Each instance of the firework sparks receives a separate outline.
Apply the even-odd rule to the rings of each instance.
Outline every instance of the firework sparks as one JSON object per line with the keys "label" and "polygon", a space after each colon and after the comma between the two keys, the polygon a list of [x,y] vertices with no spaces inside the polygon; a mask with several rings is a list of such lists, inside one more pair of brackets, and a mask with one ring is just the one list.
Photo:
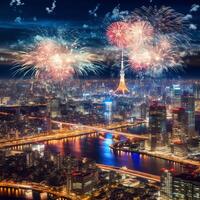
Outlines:
{"label": "firework sparks", "polygon": [[129,43],[128,39],[129,39],[127,36],[127,29],[129,28],[129,24],[125,22],[119,21],[117,22],[115,22],[110,25],[107,30],[107,35],[108,39],[111,44],[115,45],[120,48],[125,48]]}
{"label": "firework sparks", "polygon": [[184,19],[184,15],[175,11],[175,10],[170,7],[164,6],[157,8],[157,6],[151,7],[152,6],[148,7],[143,6],[139,9],[135,9],[131,17],[131,19],[140,20],[148,20],[157,32],[162,33],[181,32],[184,30],[185,26],[187,23]]}
{"label": "firework sparks", "polygon": [[141,9],[137,9],[124,21],[115,22],[109,26],[107,33],[108,40],[112,44],[127,51],[128,58],[131,68],[137,71],[144,70],[148,73],[148,72],[152,72],[156,74],[160,74],[164,71],[172,70],[176,70],[183,65],[183,54],[189,45],[190,43],[186,28],[187,21],[181,13],[177,13],[173,8],[162,6],[159,10],[156,6],[154,7],[142,7]]}
{"label": "firework sparks", "polygon": [[174,43],[173,41],[166,37],[162,36],[153,44],[155,45],[147,45],[143,47],[143,48],[139,50],[134,52],[130,51],[129,56],[129,61],[132,67],[136,70],[146,70],[149,72],[153,72],[154,74],[158,74],[166,70],[172,69],[175,70],[174,66],[181,66],[182,64],[181,54],[179,52],[178,48]]}
{"label": "firework sparks", "polygon": [[145,45],[147,43],[152,40],[153,34],[153,27],[146,21],[136,21],[132,23],[129,23],[129,27],[125,30],[126,36],[127,46],[132,48],[136,50],[141,48],[141,46]]}
{"label": "firework sparks", "polygon": [[96,72],[97,68],[98,68],[96,64],[100,59],[97,55],[89,53],[83,49],[76,49],[75,44],[69,45],[66,44],[51,38],[44,38],[39,39],[29,51],[25,52],[20,52],[18,57],[19,63],[17,64],[22,65],[19,71],[31,71],[35,72],[36,77],[42,77],[46,76],[53,79],[60,80],[65,80],[70,77],[73,77],[74,74],[84,74],[90,71]]}

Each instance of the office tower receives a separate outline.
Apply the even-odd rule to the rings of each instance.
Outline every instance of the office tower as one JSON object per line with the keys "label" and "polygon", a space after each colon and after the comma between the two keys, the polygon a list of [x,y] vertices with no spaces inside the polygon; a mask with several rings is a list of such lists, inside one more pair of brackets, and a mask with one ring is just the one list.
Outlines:
{"label": "office tower", "polygon": [[98,170],[88,170],[90,171],[83,173],[85,172],[77,171],[73,172],[72,175],[72,191],[78,194],[83,194],[92,191],[96,185],[98,181]]}
{"label": "office tower", "polygon": [[150,141],[150,148],[152,151],[156,150],[156,148],[160,146],[164,146],[168,141],[168,139],[166,127],[166,106],[162,105],[161,105],[157,102],[155,102],[150,106],[149,111],[149,123]]}
{"label": "office tower", "polygon": [[172,110],[172,123],[173,121],[172,128],[172,132],[171,139],[172,141],[175,140],[185,141],[186,138],[185,137],[186,133],[185,132],[184,124],[185,120],[185,109],[181,107],[177,107]]}
{"label": "office tower", "polygon": [[162,169],[163,173],[161,175],[161,191],[160,189],[161,199],[164,200],[172,200],[172,181],[173,177],[172,170]]}
{"label": "office tower", "polygon": [[180,107],[181,103],[181,93],[182,93],[181,89],[180,84],[174,84],[172,87],[172,102],[175,108],[176,107]]}
{"label": "office tower", "polygon": [[142,103],[140,106],[140,116],[142,119],[146,119],[147,115],[147,104],[146,103]]}
{"label": "office tower", "polygon": [[173,176],[172,187],[172,194],[173,200],[199,200],[200,198],[200,176],[188,174],[181,174]]}
{"label": "office tower", "polygon": [[195,82],[193,85],[193,92],[195,99],[200,99],[200,82]]}
{"label": "office tower", "polygon": [[195,135],[195,100],[194,95],[191,94],[187,92],[184,92],[181,97],[181,107],[185,109],[185,114],[184,125],[186,126],[184,126],[188,137],[190,138]]}
{"label": "office tower", "polygon": [[56,98],[54,98],[50,100],[50,104],[49,107],[50,111],[50,115],[52,118],[56,118],[61,116],[60,104],[60,100]]}

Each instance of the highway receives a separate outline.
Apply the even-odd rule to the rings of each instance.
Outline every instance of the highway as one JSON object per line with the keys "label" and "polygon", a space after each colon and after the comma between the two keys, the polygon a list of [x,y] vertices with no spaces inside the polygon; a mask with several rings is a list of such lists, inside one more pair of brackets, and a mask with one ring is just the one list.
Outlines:
{"label": "highway", "polygon": [[81,198],[77,196],[75,196],[61,192],[55,191],[52,187],[45,185],[37,183],[31,182],[21,182],[5,181],[0,181],[0,187],[15,188],[17,188],[29,190],[34,190],[39,192],[46,193],[56,196],[58,198],[68,198],[74,200],[78,200]]}
{"label": "highway", "polygon": [[[69,198],[73,200],[80,200],[81,198],[82,197],[72,195],[71,193],[67,194],[63,192],[56,191],[54,188],[43,184],[31,182],[24,181],[20,182],[9,181],[5,180],[7,181],[0,181],[0,187],[15,188],[25,189],[28,190],[33,190],[44,193],[48,193],[57,197],[58,198]],[[129,170],[131,169],[117,167],[113,166],[109,166],[101,164],[97,164],[97,168],[98,167],[103,170],[107,170],[109,171],[111,170],[121,174],[127,174],[125,175],[133,176],[145,179],[151,181],[160,182],[160,177],[155,175],[150,174],[134,170]]]}
{"label": "highway", "polygon": [[158,176],[146,173],[134,170],[132,170],[124,168],[117,167],[113,166],[109,166],[101,164],[97,164],[98,167],[104,170],[110,170],[115,171],[121,174],[126,174],[131,176],[135,176],[137,177],[146,179],[152,181],[160,182],[160,177]]}
{"label": "highway", "polygon": [[134,126],[138,126],[146,122],[144,121],[139,121],[132,123],[128,122],[120,123],[116,123],[106,126],[93,126],[77,124],[70,123],[57,121],[56,120],[52,120],[52,124],[53,123],[59,124],[63,126],[64,125],[77,127],[82,128],[87,128],[96,132],[107,132],[111,133],[115,135],[121,135],[125,136],[129,138],[136,138],[144,140],[148,139],[148,136],[144,135],[140,135],[136,134],[122,132],[120,131],[116,131],[112,129],[118,129],[123,127]]}

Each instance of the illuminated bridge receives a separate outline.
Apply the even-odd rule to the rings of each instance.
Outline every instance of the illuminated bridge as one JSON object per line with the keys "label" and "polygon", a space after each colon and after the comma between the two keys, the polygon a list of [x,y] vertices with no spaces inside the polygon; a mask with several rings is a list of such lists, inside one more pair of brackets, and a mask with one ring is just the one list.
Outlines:
{"label": "illuminated bridge", "polygon": [[[59,130],[54,130],[46,133],[36,134],[38,135],[27,136],[20,138],[10,139],[8,140],[4,139],[0,140],[0,148],[9,148],[9,147],[22,145],[34,143],[47,141],[52,140],[57,140],[66,138],[71,137],[75,137],[93,134],[96,133],[106,133],[108,132],[118,136],[120,135],[124,136],[128,138],[132,138],[144,140],[148,139],[148,137],[144,135],[139,135],[112,130],[109,129],[112,129],[121,127],[125,127],[126,125],[130,125],[130,123],[124,123],[113,125],[108,126],[108,128],[106,127],[95,127],[91,126],[83,125],[68,123],[57,121],[52,121],[52,123],[55,123],[61,125],[61,127],[66,126],[68,127],[68,129],[66,128],[62,128]],[[145,122],[136,122],[131,125],[133,126],[137,126]],[[69,129],[70,126],[74,129],[73,130]]]}
{"label": "illuminated bridge", "polygon": [[[56,198],[58,200],[80,200],[81,198],[80,196],[76,196],[76,195],[69,192],[64,192],[57,189],[43,184],[31,182],[22,181],[22,182],[5,181],[1,181],[0,184],[0,194],[3,194],[7,196],[25,196],[28,198],[33,199],[33,191],[37,191],[40,195],[40,199],[46,198],[43,196]],[[110,171],[114,171],[121,174],[125,174],[131,176],[136,176],[136,177],[145,179],[151,181],[160,182],[160,177],[158,176],[142,172],[125,168],[121,168],[113,166],[109,166],[100,164],[96,164],[100,169]]]}
{"label": "illuminated bridge", "polygon": [[21,182],[5,181],[1,181],[0,184],[0,194],[7,196],[15,196],[24,197],[24,196],[28,199],[33,199],[33,191],[39,192],[40,194],[40,199],[41,199],[45,198],[41,196],[44,196],[52,198],[59,200],[80,200],[80,197],[70,194],[66,194],[65,192],[61,192],[57,191],[52,187],[45,185],[37,183],[29,182]]}
{"label": "illuminated bridge", "polygon": [[160,182],[160,177],[158,176],[147,173],[142,172],[134,170],[129,170],[131,169],[117,167],[113,166],[109,166],[101,164],[97,164],[98,167],[105,170],[109,170],[116,171],[117,173],[130,175],[131,176],[135,176],[141,178],[146,179],[151,181]]}

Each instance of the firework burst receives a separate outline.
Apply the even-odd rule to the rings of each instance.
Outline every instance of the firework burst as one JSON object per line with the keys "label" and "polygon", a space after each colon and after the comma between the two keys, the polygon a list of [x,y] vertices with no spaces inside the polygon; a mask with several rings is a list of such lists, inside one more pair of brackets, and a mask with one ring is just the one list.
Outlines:
{"label": "firework burst", "polygon": [[173,32],[182,32],[185,30],[187,23],[186,19],[185,21],[184,19],[184,15],[175,11],[175,10],[170,7],[165,6],[161,6],[159,9],[157,6],[151,7],[153,6],[148,7],[142,6],[141,8],[137,9],[135,9],[130,17],[133,20],[142,20],[149,21],[150,23],[154,28],[156,32],[167,34]]}
{"label": "firework burst", "polygon": [[163,71],[167,71],[171,69],[176,71],[176,67],[181,66],[183,63],[181,54],[179,51],[179,47],[175,44],[177,43],[170,38],[165,37],[167,36],[160,36],[155,42],[154,40],[154,44],[150,45],[143,46],[140,50],[136,51],[129,51],[129,62],[132,68],[136,70],[136,71],[141,70],[145,70],[148,72],[152,72],[152,74],[159,74],[163,72]]}
{"label": "firework burst", "polygon": [[[126,26],[120,26],[120,37],[116,37],[116,34],[113,35],[107,34],[109,39],[110,43],[122,48],[126,48],[127,53],[129,61],[131,68],[138,72],[141,71],[152,72],[155,74],[159,74],[165,71],[172,70],[176,71],[178,69],[184,64],[183,60],[183,56],[186,52],[190,44],[190,40],[188,34],[186,30],[186,25],[187,23],[182,14],[177,12],[173,9],[169,7],[163,6],[159,9],[155,6],[156,7],[144,7],[137,9],[128,17],[127,16],[126,22],[122,22],[120,23],[126,23]],[[116,23],[111,24],[112,30],[117,28]],[[121,45],[116,45],[118,41]],[[120,22],[116,22],[119,24]]]}
{"label": "firework burst", "polygon": [[129,25],[127,29],[123,31],[126,33],[127,47],[131,48],[132,49],[137,50],[141,48],[141,46],[142,46],[149,43],[152,40],[153,36],[153,32],[154,32],[153,28],[150,24],[149,22],[145,21],[137,21],[133,22],[129,22]]}
{"label": "firework burst", "polygon": [[24,51],[19,53],[18,58],[18,65],[20,65],[19,71],[24,71],[28,72],[30,71],[34,72],[34,73],[37,78],[46,77],[53,79],[60,80],[65,80],[70,77],[72,77],[76,74],[86,74],[90,71],[97,72],[98,68],[98,64],[96,64],[102,60],[95,54],[90,53],[84,48],[78,48],[76,43],[71,44],[67,44],[64,40],[60,40],[53,38],[46,37],[42,37],[33,44],[28,51]]}
{"label": "firework burst", "polygon": [[129,38],[127,34],[127,29],[129,29],[129,24],[125,22],[121,21],[117,21],[119,22],[115,22],[110,25],[107,30],[107,37],[110,43],[117,46],[117,47],[122,48],[126,48],[129,43]]}

